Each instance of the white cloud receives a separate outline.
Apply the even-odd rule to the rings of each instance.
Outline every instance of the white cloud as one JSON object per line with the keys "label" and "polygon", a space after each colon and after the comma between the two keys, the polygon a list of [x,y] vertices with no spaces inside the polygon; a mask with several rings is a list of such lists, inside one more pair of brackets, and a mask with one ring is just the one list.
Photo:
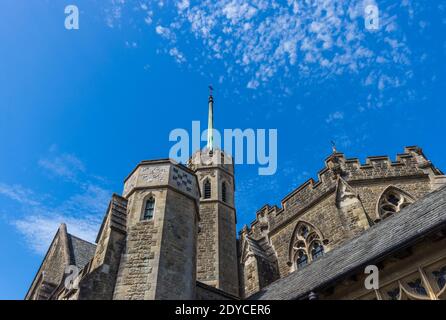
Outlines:
{"label": "white cloud", "polygon": [[179,51],[176,47],[169,49],[169,54],[173,57],[175,58],[176,62],[181,64],[182,63],[186,62],[186,58],[185,58],[183,53]]}
{"label": "white cloud", "polygon": [[52,154],[47,158],[43,158],[39,160],[38,164],[49,172],[54,175],[72,180],[75,179],[78,174],[85,171],[85,167],[83,163],[75,156],[71,154],[64,154],[56,155]]}
{"label": "white cloud", "polygon": [[190,4],[189,0],[182,0],[178,2],[177,5],[178,10],[182,11],[188,8],[189,8]]}
{"label": "white cloud", "polygon": [[255,89],[259,86],[259,82],[256,80],[250,80],[247,85],[247,88],[251,89]]}
{"label": "white cloud", "polygon": [[26,216],[22,219],[13,221],[13,224],[24,237],[30,248],[35,252],[42,255],[45,254],[57,230],[61,223],[67,223],[68,232],[90,242],[94,242],[100,225],[100,220],[95,216],[85,216],[81,218],[54,214],[47,214],[45,215],[32,215]]}
{"label": "white cloud", "polygon": [[10,185],[0,182],[0,194],[10,199],[20,203],[26,205],[34,206],[39,205],[39,201],[35,199],[35,195],[33,191],[22,186],[17,184],[13,185]]}
{"label": "white cloud", "polygon": [[336,111],[332,113],[326,118],[326,122],[329,123],[336,121],[341,120],[344,118],[344,113],[340,111]]}
{"label": "white cloud", "polygon": [[170,40],[174,40],[175,36],[171,31],[169,28],[158,25],[155,29],[156,33],[166,39]]}
{"label": "white cloud", "polygon": [[49,157],[39,160],[38,165],[58,177],[63,179],[69,189],[73,191],[72,195],[64,199],[58,199],[17,184],[9,184],[0,182],[0,196],[6,197],[11,200],[17,205],[16,216],[7,218],[12,225],[23,235],[30,248],[39,254],[44,254],[60,223],[66,222],[69,232],[88,241],[94,241],[95,237],[111,196],[111,191],[101,185],[107,180],[88,173],[83,163],[74,155],[64,153],[58,155],[53,147]]}
{"label": "white cloud", "polygon": [[10,199],[15,201],[19,206],[18,212],[22,216],[13,219],[9,216],[10,223],[23,235],[25,240],[31,249],[39,254],[43,254],[47,249],[59,226],[62,222],[66,223],[70,233],[88,241],[94,241],[104,214],[111,196],[111,192],[99,186],[91,184],[84,185],[81,190],[59,204],[53,205],[41,200],[45,198],[36,194],[37,193],[21,186],[0,183],[0,195],[6,196]]}
{"label": "white cloud", "polygon": [[126,40],[125,45],[127,48],[137,48],[138,46],[139,45],[135,42],[131,42],[127,41]]}
{"label": "white cloud", "polygon": [[[408,46],[407,35],[401,27],[398,17],[401,11],[406,11],[411,15],[415,12],[410,1],[403,2],[400,7],[387,3],[379,3],[381,28],[374,33],[364,28],[364,5],[377,3],[371,0],[364,1],[348,0],[343,2],[328,0],[302,1],[290,0],[281,2],[262,0],[205,0],[197,2],[182,0],[170,6],[165,2],[163,10],[169,10],[169,14],[159,14],[156,2],[144,1],[144,6],[141,10],[150,14],[150,21],[157,21],[156,33],[165,41],[158,52],[167,53],[180,63],[188,62],[186,66],[201,71],[209,64],[221,61],[227,72],[225,79],[232,81],[240,81],[249,89],[257,89],[277,80],[282,87],[286,83],[293,83],[297,86],[322,82],[328,79],[346,75],[356,77],[359,83],[379,86],[379,77],[392,75],[393,81],[381,82],[381,89],[386,90],[400,86],[411,68],[411,61],[416,59]],[[366,79],[372,70],[376,70],[373,83]]]}
{"label": "white cloud", "polygon": [[231,24],[236,24],[242,20],[249,20],[257,13],[257,9],[244,1],[237,1],[233,0],[225,5],[222,9],[222,13],[226,16],[227,19],[231,20]]}
{"label": "white cloud", "polygon": [[119,22],[122,16],[122,7],[125,5],[126,1],[124,0],[111,0],[110,3],[109,7],[106,8],[106,23],[110,28],[114,28]]}

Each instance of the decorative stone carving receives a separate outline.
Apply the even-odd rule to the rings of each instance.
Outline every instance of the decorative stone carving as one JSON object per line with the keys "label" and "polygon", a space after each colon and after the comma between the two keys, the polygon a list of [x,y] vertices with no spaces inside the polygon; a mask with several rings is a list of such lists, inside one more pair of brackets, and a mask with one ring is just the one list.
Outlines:
{"label": "decorative stone carving", "polygon": [[[183,191],[187,193],[193,193],[194,190],[196,190],[195,185],[195,179],[192,175],[181,169],[177,167],[173,167],[172,172],[172,182],[174,186]],[[193,194],[196,195],[196,192]]]}
{"label": "decorative stone carving", "polygon": [[162,183],[167,174],[169,168],[165,167],[143,167],[141,170],[141,176],[143,181],[151,183],[153,182]]}
{"label": "decorative stone carving", "polygon": [[127,181],[124,186],[124,190],[123,194],[126,195],[131,189],[135,187],[136,183],[136,179],[137,175],[135,172]]}

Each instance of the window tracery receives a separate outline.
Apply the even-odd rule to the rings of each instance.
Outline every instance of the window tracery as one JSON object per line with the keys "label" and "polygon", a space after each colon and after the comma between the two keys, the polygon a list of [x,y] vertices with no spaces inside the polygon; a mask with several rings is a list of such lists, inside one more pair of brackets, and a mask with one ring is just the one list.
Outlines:
{"label": "window tracery", "polygon": [[307,265],[309,263],[321,257],[324,253],[324,248],[321,235],[313,227],[308,224],[303,222],[299,222],[294,233],[293,238],[291,244],[292,244],[290,252],[290,265],[293,265],[295,270],[300,269]]}
{"label": "window tracery", "polygon": [[384,191],[381,196],[378,202],[378,220],[384,219],[394,214],[400,212],[404,208],[413,203],[413,198],[403,191],[395,187],[391,186]]}

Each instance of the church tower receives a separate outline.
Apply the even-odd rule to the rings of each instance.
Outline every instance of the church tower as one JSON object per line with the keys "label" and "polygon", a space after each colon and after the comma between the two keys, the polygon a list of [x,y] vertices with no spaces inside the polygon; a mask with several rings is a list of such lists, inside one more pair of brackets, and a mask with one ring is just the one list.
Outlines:
{"label": "church tower", "polygon": [[199,190],[195,174],[188,168],[169,159],[161,160],[143,161],[136,167],[125,181],[123,196],[127,201],[126,224],[126,244],[121,257],[113,298],[128,300],[184,300],[195,299],[196,281],[196,249],[199,215]]}
{"label": "church tower", "polygon": [[212,87],[207,104],[209,108],[207,146],[202,150],[197,151],[190,159],[189,166],[196,174],[201,192],[199,207],[200,218],[197,248],[197,280],[231,294],[238,296],[239,292],[238,271],[236,241],[236,212],[234,204],[234,193],[235,189],[234,176],[234,169],[232,157],[221,150],[214,147],[213,122],[213,104]]}

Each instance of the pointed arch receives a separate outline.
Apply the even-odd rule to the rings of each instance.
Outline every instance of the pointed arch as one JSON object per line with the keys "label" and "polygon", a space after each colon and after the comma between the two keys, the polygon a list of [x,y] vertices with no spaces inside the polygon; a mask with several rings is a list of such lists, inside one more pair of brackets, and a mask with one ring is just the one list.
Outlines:
{"label": "pointed arch", "polygon": [[376,204],[376,217],[375,222],[382,220],[392,215],[401,211],[402,209],[411,204],[415,201],[411,195],[405,191],[395,186],[390,185],[383,190]]}
{"label": "pointed arch", "polygon": [[387,296],[392,300],[430,300],[430,297],[426,294],[421,294],[412,289],[410,289],[405,285],[403,285],[399,280],[398,282],[398,286],[394,289],[387,292]]}
{"label": "pointed arch", "polygon": [[149,220],[153,219],[155,211],[155,198],[153,194],[151,193],[149,193],[144,199],[143,201],[143,205],[141,217],[141,220]]}
{"label": "pointed arch", "polygon": [[320,231],[316,227],[309,223],[304,221],[299,221],[296,225],[292,234],[289,245],[289,265],[294,271],[317,259],[324,254],[325,251],[324,246],[327,242]]}

